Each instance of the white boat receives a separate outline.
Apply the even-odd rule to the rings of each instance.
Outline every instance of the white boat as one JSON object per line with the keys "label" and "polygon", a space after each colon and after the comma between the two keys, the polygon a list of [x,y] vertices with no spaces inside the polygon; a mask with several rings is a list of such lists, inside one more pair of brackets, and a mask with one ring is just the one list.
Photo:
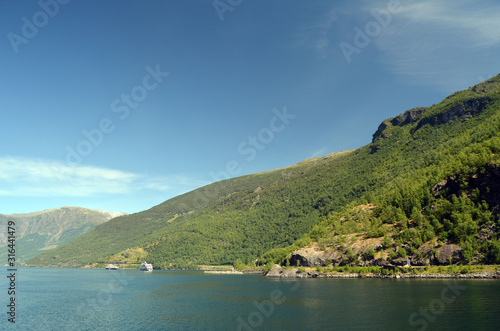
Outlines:
{"label": "white boat", "polygon": [[107,270],[118,270],[118,267],[112,264],[110,264],[104,268]]}
{"label": "white boat", "polygon": [[152,264],[145,262],[140,265],[140,270],[143,271],[152,271],[153,269],[153,268]]}

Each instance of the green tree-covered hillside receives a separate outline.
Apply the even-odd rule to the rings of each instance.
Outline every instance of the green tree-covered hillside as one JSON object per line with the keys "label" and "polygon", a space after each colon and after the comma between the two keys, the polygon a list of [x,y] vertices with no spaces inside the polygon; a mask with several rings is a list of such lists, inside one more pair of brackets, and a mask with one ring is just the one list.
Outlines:
{"label": "green tree-covered hillside", "polygon": [[[492,226],[498,221],[490,187],[479,184],[488,180],[496,170],[500,140],[499,130],[500,75],[467,90],[455,93],[440,103],[428,108],[415,108],[382,123],[374,135],[372,143],[355,150],[332,154],[326,157],[307,160],[290,167],[218,182],[174,198],[143,212],[117,218],[98,226],[92,231],[61,247],[43,254],[30,261],[31,264],[73,266],[103,261],[130,248],[141,247],[148,253],[148,259],[159,269],[170,265],[185,266],[192,262],[203,264],[223,264],[263,257],[269,261],[282,260],[292,250],[310,243],[311,239],[333,246],[328,240],[338,240],[335,236],[368,231],[371,238],[383,238],[384,234],[388,236],[387,242],[396,242],[395,248],[402,248],[410,252],[420,244],[439,237],[443,240],[454,240],[474,252],[483,249],[485,255],[496,248],[496,228],[490,231],[491,250],[480,240],[473,240],[482,226]],[[362,204],[375,205],[367,215],[352,215],[355,206]],[[469,204],[474,204],[474,210],[466,209]],[[470,222],[474,222],[478,225],[475,229]]]}
{"label": "green tree-covered hillside", "polygon": [[461,263],[500,263],[500,243],[498,235],[500,226],[500,75],[467,90],[455,93],[439,104],[429,108],[413,109],[382,123],[374,136],[372,143],[360,149],[360,154],[364,153],[372,157],[383,156],[375,171],[378,181],[385,182],[382,186],[367,193],[339,210],[321,218],[312,231],[293,245],[286,248],[272,250],[265,255],[267,262],[295,263],[306,262],[302,252],[290,253],[303,247],[319,246],[316,255],[325,257],[312,264],[379,264],[383,261],[409,263],[413,265]]}

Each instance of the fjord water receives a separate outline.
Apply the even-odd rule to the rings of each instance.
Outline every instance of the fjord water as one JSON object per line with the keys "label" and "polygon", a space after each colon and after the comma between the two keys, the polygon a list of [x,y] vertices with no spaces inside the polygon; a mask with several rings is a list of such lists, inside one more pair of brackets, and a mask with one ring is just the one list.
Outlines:
{"label": "fjord water", "polygon": [[[195,271],[157,271],[146,273],[135,270],[108,271],[104,270],[29,268],[18,268],[16,284],[16,326],[8,322],[4,311],[0,329],[39,330],[328,330],[362,329],[383,330],[500,330],[500,280],[412,280],[390,279],[269,279],[256,275],[210,275]],[[7,299],[7,281],[1,281],[2,305],[6,311]],[[3,274],[7,275],[7,268],[1,268]]]}

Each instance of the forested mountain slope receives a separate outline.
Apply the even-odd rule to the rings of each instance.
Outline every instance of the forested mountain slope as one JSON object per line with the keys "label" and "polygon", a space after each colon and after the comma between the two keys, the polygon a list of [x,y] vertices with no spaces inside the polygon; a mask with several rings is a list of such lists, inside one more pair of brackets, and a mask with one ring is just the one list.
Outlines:
{"label": "forested mountain slope", "polygon": [[[332,154],[326,157],[307,160],[290,167],[218,182],[174,198],[143,212],[117,218],[98,226],[92,231],[63,246],[36,257],[30,264],[76,266],[108,260],[113,255],[124,253],[128,248],[143,247],[154,267],[185,266],[191,262],[209,264],[233,263],[237,258],[249,260],[257,258],[270,250],[264,257],[269,261],[283,260],[290,252],[315,240],[331,246],[337,235],[366,231],[373,238],[388,236],[391,242],[411,253],[412,248],[437,237],[460,242],[464,231],[469,239],[476,235],[471,226],[469,216],[478,225],[477,232],[484,223],[490,228],[489,239],[495,239],[498,205],[494,188],[481,184],[496,176],[500,146],[499,126],[500,75],[467,90],[455,93],[440,103],[428,108],[416,108],[383,122],[374,135],[372,143],[355,150]],[[374,205],[369,210],[370,215],[351,215],[359,204]],[[465,207],[471,203],[481,211],[481,216]],[[464,195],[472,202],[464,201],[463,208],[453,201],[463,199]],[[472,250],[478,250],[480,244],[469,241]],[[450,188],[454,181],[459,187],[459,192]]]}
{"label": "forested mountain slope", "polygon": [[266,254],[266,261],[307,265],[351,264],[364,265],[379,265],[386,262],[413,265],[471,263],[481,264],[500,263],[499,223],[500,219],[500,110],[500,75],[467,90],[455,93],[434,107],[413,109],[392,119],[384,121],[374,135],[372,143],[360,149],[360,154],[364,153],[372,157],[383,156],[376,169],[377,177],[386,184],[367,193],[338,211],[321,218],[312,231],[293,245],[286,248],[272,250]]}

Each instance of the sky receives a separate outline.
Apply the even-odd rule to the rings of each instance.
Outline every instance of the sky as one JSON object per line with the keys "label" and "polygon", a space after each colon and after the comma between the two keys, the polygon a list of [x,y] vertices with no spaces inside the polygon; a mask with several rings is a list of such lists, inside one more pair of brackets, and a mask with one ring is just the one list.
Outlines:
{"label": "sky", "polygon": [[465,89],[500,73],[500,2],[493,0],[463,1],[421,0],[359,1],[195,0],[145,1],[111,0],[104,1],[52,0],[28,1],[2,0],[0,6],[0,214],[24,213],[67,206],[133,213],[148,209],[168,199],[215,181],[288,166],[309,158],[356,148],[369,143],[380,122],[412,108],[436,104],[453,92]]}

